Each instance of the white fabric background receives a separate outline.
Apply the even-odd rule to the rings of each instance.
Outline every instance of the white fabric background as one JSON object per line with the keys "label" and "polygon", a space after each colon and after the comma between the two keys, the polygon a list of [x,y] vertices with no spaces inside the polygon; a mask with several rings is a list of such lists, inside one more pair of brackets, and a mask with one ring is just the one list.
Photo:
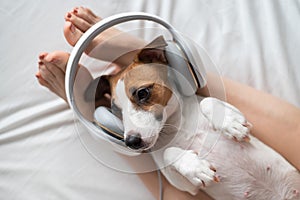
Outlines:
{"label": "white fabric background", "polygon": [[158,15],[167,20],[181,32],[189,36],[200,44],[205,47],[223,75],[278,96],[300,107],[300,36],[300,2],[295,0],[242,0],[190,0],[186,1],[174,0],[139,0],[118,0],[84,1],[50,0],[46,1],[38,0],[0,0],[0,56],[0,198],[8,200],[23,199],[27,200],[44,199],[126,199],[130,200],[139,199],[154,199],[136,175],[118,172],[96,162],[85,150],[78,139],[73,121],[73,116],[66,103],[44,88],[40,87],[34,75],[37,70],[38,54],[43,51],[50,52],[54,50],[60,50],[71,51],[71,47],[66,43],[62,31],[65,13],[76,6],[82,5],[91,8],[102,17],[125,11],[145,11]]}

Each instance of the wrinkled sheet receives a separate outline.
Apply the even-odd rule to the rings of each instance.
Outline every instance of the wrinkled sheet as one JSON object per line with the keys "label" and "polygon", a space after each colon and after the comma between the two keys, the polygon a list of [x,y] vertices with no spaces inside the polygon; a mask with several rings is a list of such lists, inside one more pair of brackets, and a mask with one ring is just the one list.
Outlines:
{"label": "wrinkled sheet", "polygon": [[79,140],[72,112],[68,107],[65,102],[39,85],[34,75],[37,70],[38,55],[40,52],[58,50],[71,51],[71,47],[67,44],[63,36],[64,16],[66,12],[79,5],[87,6],[103,17],[126,11],[144,11],[158,15],[171,23],[180,32],[185,34],[204,47],[218,67],[221,74],[282,98],[299,107],[300,107],[300,36],[300,1],[266,0],[262,1],[258,0],[239,1],[227,0],[191,0],[187,1],[173,0],[143,0],[137,1],[133,0],[69,1],[54,0],[50,1],[21,0],[17,1],[1,0],[0,5],[0,53],[0,168],[0,199],[10,200],[15,199],[33,200],[38,199],[123,199],[134,200],[154,198],[135,174],[124,173],[110,168],[98,162],[88,153]]}

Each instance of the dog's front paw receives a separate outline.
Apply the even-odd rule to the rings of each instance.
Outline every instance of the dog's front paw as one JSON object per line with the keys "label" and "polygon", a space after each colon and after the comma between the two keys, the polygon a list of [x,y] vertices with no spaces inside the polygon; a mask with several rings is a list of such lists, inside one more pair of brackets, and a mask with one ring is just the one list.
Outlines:
{"label": "dog's front paw", "polygon": [[237,141],[249,141],[250,139],[249,135],[250,131],[251,125],[245,118],[243,114],[237,109],[231,105],[227,103],[214,98],[209,97],[202,100],[200,104],[201,112],[202,110],[203,115],[207,118],[214,129],[219,130],[228,137]]}
{"label": "dog's front paw", "polygon": [[[198,188],[207,186],[213,182],[219,182],[219,180],[216,176],[216,169],[207,161],[198,157],[198,156],[195,152],[191,150],[187,150],[174,162],[171,164],[173,168],[188,180],[195,186]],[[171,148],[167,150],[170,151],[165,153],[169,154],[173,154],[172,150],[177,151]]]}

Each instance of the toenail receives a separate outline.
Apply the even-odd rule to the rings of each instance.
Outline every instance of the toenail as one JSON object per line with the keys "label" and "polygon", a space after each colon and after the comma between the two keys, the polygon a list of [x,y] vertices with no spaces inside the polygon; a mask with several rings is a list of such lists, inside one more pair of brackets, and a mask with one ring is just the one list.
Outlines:
{"label": "toenail", "polygon": [[45,55],[44,54],[40,54],[42,55],[39,55],[39,59],[44,59]]}
{"label": "toenail", "polygon": [[41,61],[39,61],[38,64],[40,65],[45,64]]}
{"label": "toenail", "polygon": [[73,11],[76,15],[78,13],[78,9],[76,8],[74,8]]}
{"label": "toenail", "polygon": [[71,18],[72,14],[71,16],[71,13],[67,13],[67,18]]}

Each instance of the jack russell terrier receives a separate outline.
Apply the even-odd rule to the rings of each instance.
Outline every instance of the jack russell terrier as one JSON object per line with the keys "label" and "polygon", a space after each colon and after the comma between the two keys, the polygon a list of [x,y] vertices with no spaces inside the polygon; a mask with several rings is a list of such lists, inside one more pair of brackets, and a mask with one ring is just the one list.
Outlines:
{"label": "jack russell terrier", "polygon": [[[106,106],[111,108],[112,112],[123,121],[125,144],[130,148],[139,152],[158,149],[163,146],[167,146],[163,151],[163,160],[166,164],[162,171],[164,175],[171,184],[180,190],[189,192],[194,195],[201,189],[215,199],[228,200],[239,200],[243,199],[260,200],[276,200],[299,199],[300,183],[300,173],[293,167],[280,155],[254,137],[250,135],[250,125],[240,111],[227,103],[211,97],[205,98],[195,95],[191,97],[187,97],[180,95],[175,86],[168,78],[168,61],[166,57],[164,48],[167,44],[162,36],[156,39],[139,52],[131,64],[115,75],[105,75],[96,79],[98,85],[96,93],[95,101],[104,103],[108,93],[110,101]],[[216,141],[212,148],[205,146],[207,141],[211,140]],[[218,116],[220,112],[222,116],[222,121]],[[177,135],[179,139],[172,142]]]}

